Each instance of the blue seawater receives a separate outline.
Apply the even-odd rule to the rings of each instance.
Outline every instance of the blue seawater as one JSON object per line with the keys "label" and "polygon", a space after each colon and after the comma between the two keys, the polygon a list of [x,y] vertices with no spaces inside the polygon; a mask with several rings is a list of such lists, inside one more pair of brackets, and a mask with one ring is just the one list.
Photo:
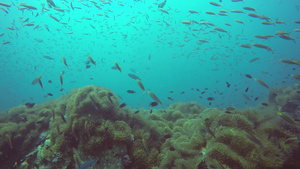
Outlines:
{"label": "blue seawater", "polygon": [[[175,102],[198,102],[207,107],[225,107],[232,105],[238,108],[242,108],[254,106],[266,99],[269,90],[254,80],[243,76],[247,74],[262,80],[271,88],[277,88],[283,86],[294,86],[298,81],[289,74],[299,74],[299,65],[289,65],[279,60],[284,59],[299,61],[300,47],[299,39],[300,33],[293,30],[300,27],[294,20],[300,20],[299,0],[246,0],[239,2],[233,2],[229,0],[215,1],[223,6],[212,6],[208,0],[166,1],[164,8],[169,14],[165,13],[158,9],[158,4],[162,1],[148,0],[105,1],[108,3],[87,1],[72,1],[73,10],[69,0],[53,0],[57,8],[65,11],[60,11],[48,5],[46,0],[31,1],[27,0],[1,0],[1,2],[12,5],[8,7],[1,5],[0,16],[0,51],[1,80],[0,93],[0,109],[2,110],[29,102],[40,103],[59,97],[73,89],[91,85],[108,87],[121,97],[120,103],[126,102],[128,106],[135,108],[148,108],[152,99],[140,89],[136,81],[127,76],[131,72],[140,77],[146,91],[150,91],[158,97],[164,105],[169,105]],[[269,17],[271,22],[278,20],[287,22],[284,24],[264,25],[262,19],[250,17],[247,13],[253,13]],[[286,31],[296,42],[282,39],[275,35],[276,31]],[[251,45],[255,42],[271,47],[275,53]],[[43,89],[37,84],[32,86],[32,82],[37,76],[42,76]],[[253,35],[274,35],[269,40],[259,39]],[[87,69],[88,55],[95,61],[96,65],[89,63],[91,67]],[[121,68],[122,72],[112,69],[115,60]],[[220,10],[228,10],[228,16],[217,15]],[[215,31],[214,27],[224,28],[228,33]],[[249,44],[253,49],[241,48],[239,44]],[[62,88],[58,77],[64,70]],[[33,6],[37,9],[23,8],[22,3]],[[256,12],[244,10],[245,6],[255,8]],[[232,13],[231,10],[241,10],[245,13]],[[189,20],[193,23],[187,25],[180,22]],[[213,11],[216,15],[207,15],[206,11]],[[62,57],[65,56],[68,67],[64,65]],[[211,22],[216,26],[209,26],[203,22]],[[126,90],[135,90],[135,94],[129,94]],[[44,55],[55,59],[54,60],[44,59]],[[237,23],[236,19],[242,20],[245,24]],[[209,43],[199,43],[200,38]],[[260,58],[254,62],[248,62],[255,58]],[[190,14],[189,10],[198,11]],[[213,96],[213,101],[206,100]],[[26,26],[29,22],[33,26]],[[54,95],[49,97],[48,92]],[[228,22],[231,26],[224,25]],[[49,16],[55,17],[57,21]],[[254,101],[257,96],[259,100]],[[228,88],[226,82],[230,84]]]}

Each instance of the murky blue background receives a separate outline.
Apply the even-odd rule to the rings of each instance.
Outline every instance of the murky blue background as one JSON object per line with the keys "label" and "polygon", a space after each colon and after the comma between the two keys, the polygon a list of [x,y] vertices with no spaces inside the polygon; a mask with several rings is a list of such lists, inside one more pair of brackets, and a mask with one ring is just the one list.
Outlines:
{"label": "murky blue background", "polygon": [[[209,102],[206,97],[214,97],[211,107],[226,107],[230,105],[241,108],[254,106],[267,98],[268,90],[252,79],[245,78],[244,74],[250,74],[254,77],[262,80],[272,88],[283,86],[292,86],[297,82],[289,74],[300,74],[299,66],[283,64],[280,59],[299,60],[300,51],[299,32],[292,31],[300,27],[294,20],[300,20],[299,1],[295,0],[244,0],[244,2],[232,2],[228,0],[223,0],[222,7],[211,6],[207,0],[168,0],[164,8],[169,11],[169,15],[157,10],[157,3],[162,1],[111,1],[111,5],[103,4],[102,9],[97,9],[90,1],[80,1],[90,6],[85,6],[78,1],[72,1],[73,5],[83,9],[70,9],[70,1],[52,0],[59,8],[70,10],[65,12],[59,12],[48,7],[45,0],[41,1],[15,1],[1,0],[7,4],[15,3],[9,9],[7,14],[0,9],[0,34],[5,33],[0,39],[0,43],[10,40],[10,44],[0,45],[0,64],[1,68],[0,77],[0,110],[30,102],[41,103],[68,93],[71,89],[91,85],[105,86],[109,88],[122,97],[121,103],[126,102],[128,106],[149,108],[149,104],[152,100],[148,95],[144,96],[136,81],[128,77],[127,73],[134,73],[129,69],[134,69],[137,73],[146,89],[154,93],[164,104],[168,105],[178,101],[185,102],[196,101],[208,107]],[[266,25],[261,24],[262,20],[248,16],[249,11],[243,10],[243,6],[250,6],[257,10],[256,14],[264,15],[270,17],[272,23],[277,19],[287,22],[286,24]],[[210,22],[227,31],[230,35],[220,32],[213,32],[213,26],[194,24],[187,26],[179,21],[194,20],[198,22]],[[260,43],[271,47],[275,53],[259,48],[245,49],[238,44],[250,44]],[[296,38],[296,42],[284,40],[275,35],[275,31],[283,31],[290,32],[291,37]],[[34,6],[39,9],[20,11],[18,3],[24,3]],[[216,13],[220,10],[227,10],[229,16],[207,15],[204,11],[211,11]],[[97,65],[86,70],[85,66],[89,55],[96,61]],[[46,76],[41,79],[44,87],[43,91],[38,84],[32,86],[31,82],[40,75]],[[60,92],[59,74],[65,72],[63,76],[64,82],[63,87],[67,90]],[[270,40],[256,39],[255,35],[274,35]],[[114,66],[114,60],[122,67],[122,72],[110,68]],[[22,20],[29,18],[28,23],[34,23],[34,26],[23,26]],[[242,14],[230,13],[234,9],[246,11]],[[210,43],[199,44],[198,39],[205,39]],[[62,55],[66,58],[69,69],[63,64]],[[56,17],[65,24],[54,21],[49,15]],[[42,4],[51,11],[42,12]],[[200,14],[190,14],[187,10],[195,10]],[[128,94],[126,90],[135,90],[136,94]],[[236,23],[235,19],[241,19],[245,24]],[[257,57],[261,59],[251,63],[249,61]],[[56,60],[48,60],[43,57],[50,56]],[[43,97],[48,93],[52,93],[53,97]],[[246,100],[243,94],[247,95],[252,101]],[[12,25],[16,30],[6,29]],[[227,89],[226,81],[232,85]],[[253,102],[255,97],[259,97],[259,101]],[[32,29],[38,24],[41,28]],[[51,32],[45,29],[46,24]],[[248,86],[250,91],[244,92]],[[166,99],[170,96],[174,101]],[[232,26],[225,26],[229,22]],[[37,42],[40,38],[44,42]],[[95,14],[104,14],[101,17]],[[48,79],[54,83],[49,84]]]}

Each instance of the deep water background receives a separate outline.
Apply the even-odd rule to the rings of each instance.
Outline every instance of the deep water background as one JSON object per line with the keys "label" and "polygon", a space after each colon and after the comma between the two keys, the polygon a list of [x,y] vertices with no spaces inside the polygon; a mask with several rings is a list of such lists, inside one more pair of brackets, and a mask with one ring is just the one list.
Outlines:
{"label": "deep water background", "polygon": [[[174,0],[168,0],[164,9],[170,9],[168,15],[157,10],[157,3],[162,1],[123,1],[124,6],[118,5],[118,1],[112,1],[110,5],[104,5],[100,11],[90,1],[81,1],[92,6],[88,8],[77,1],[73,1],[73,5],[83,9],[70,10],[70,4],[63,1],[52,0],[56,5],[63,9],[67,9],[71,11],[62,13],[52,9],[46,12],[41,12],[42,4],[46,4],[46,0],[40,1],[31,1],[27,0],[19,1],[14,0],[8,14],[0,10],[0,34],[5,33],[0,39],[0,43],[10,40],[10,44],[0,45],[1,84],[0,89],[0,110],[23,104],[27,102],[41,103],[51,99],[57,98],[73,89],[91,85],[108,87],[121,97],[120,103],[126,102],[128,106],[135,108],[149,108],[149,104],[152,100],[147,94],[144,96],[136,81],[128,77],[127,73],[134,73],[129,69],[134,69],[137,73],[146,89],[154,93],[166,106],[175,102],[187,102],[196,101],[208,107],[207,97],[214,97],[211,107],[226,107],[230,105],[240,108],[255,106],[265,99],[269,91],[252,79],[245,78],[244,74],[249,74],[264,81],[272,88],[283,86],[293,86],[296,81],[289,74],[299,74],[299,67],[282,63],[280,59],[299,60],[300,49],[299,34],[292,29],[299,29],[300,25],[293,22],[300,19],[300,10],[297,10],[298,0],[244,0],[244,2],[232,2],[228,0],[223,0],[223,7],[217,7],[210,5],[208,0],[188,0],[184,1]],[[217,13],[221,10],[243,10],[244,5],[257,9],[256,13],[270,17],[273,23],[277,18],[287,24],[261,25],[262,20],[250,17],[246,13],[242,14],[229,13],[228,16],[213,16],[205,14],[205,10]],[[290,36],[296,38],[296,43],[276,37],[266,40],[254,38],[254,34],[263,35],[268,34],[276,36],[275,31],[283,31],[290,32]],[[179,22],[184,20],[207,21],[228,31],[231,37],[227,34],[219,32],[215,33],[209,31],[213,30],[212,26],[194,24],[187,26]],[[275,53],[254,47],[250,49],[240,48],[239,44],[250,44],[260,43],[271,47]],[[35,6],[39,10],[17,10],[21,2]],[[97,65],[86,70],[85,66],[89,55],[96,61]],[[24,18],[29,18],[28,23],[40,24],[40,28],[33,30],[33,27],[22,26]],[[31,85],[32,80],[42,75],[43,91],[39,85]],[[63,76],[64,82],[63,87],[67,90],[60,92],[59,74],[65,72]],[[122,72],[111,69],[115,60],[122,68]],[[246,100],[241,93],[247,94],[253,101],[255,97],[261,98],[256,102]],[[53,15],[65,24],[58,23],[47,15]],[[62,63],[62,55],[67,59],[68,68]],[[204,39],[210,42],[199,45],[198,39]],[[200,14],[190,14],[188,10],[200,11]],[[136,94],[128,94],[126,90],[135,90]],[[236,22],[235,18],[244,21],[245,25]],[[249,63],[250,59],[261,58],[255,62]],[[56,60],[48,60],[42,57],[49,56]],[[53,97],[43,97],[48,93],[52,93]],[[16,30],[6,29],[12,25]],[[232,85],[227,89],[226,81]],[[2,2],[12,4],[7,0],[2,0]],[[231,28],[223,23],[231,23]],[[51,32],[45,29],[46,24]],[[244,92],[248,86],[250,91]],[[42,38],[43,42],[35,41]],[[48,79],[54,83],[47,83]],[[174,102],[166,98],[173,98]],[[93,18],[90,21],[84,18]],[[77,23],[74,19],[82,21]],[[35,17],[37,11],[39,15]],[[95,14],[104,14],[100,16]]]}

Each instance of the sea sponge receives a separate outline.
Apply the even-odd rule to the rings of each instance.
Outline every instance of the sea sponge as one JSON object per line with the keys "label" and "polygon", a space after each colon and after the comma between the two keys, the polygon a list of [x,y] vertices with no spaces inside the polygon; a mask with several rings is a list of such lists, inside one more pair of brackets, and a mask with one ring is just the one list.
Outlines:
{"label": "sea sponge", "polygon": [[183,128],[179,126],[175,126],[172,131],[175,133],[175,132],[179,132],[183,131]]}
{"label": "sea sponge", "polygon": [[44,108],[40,110],[39,113],[39,117],[48,117],[52,116],[52,113],[53,115],[52,109]]}
{"label": "sea sponge", "polygon": [[216,133],[216,139],[212,141],[215,142],[222,143],[227,146],[233,151],[236,152],[239,156],[244,157],[245,157],[252,151],[256,148],[258,148],[247,138],[246,138],[242,131],[235,128],[221,127],[220,127],[215,131]]}
{"label": "sea sponge", "polygon": [[113,92],[106,88],[94,86],[88,86],[86,87],[72,90],[70,95],[69,93],[69,96],[68,101],[66,107],[66,111],[70,114],[84,115],[87,116],[88,114],[92,114],[96,115],[101,116],[104,118],[113,118],[114,115],[115,117],[115,108],[118,104],[117,97]]}
{"label": "sea sponge", "polygon": [[296,91],[300,89],[298,88],[294,86],[295,87],[282,87],[274,89],[273,89],[269,92],[268,99],[271,102],[281,107],[287,103],[288,101],[293,100],[300,100],[300,94]]}
{"label": "sea sponge", "polygon": [[167,153],[166,154],[162,154],[162,153],[158,155],[158,159],[160,162],[159,168],[162,169],[171,168],[175,167],[174,166],[175,159],[176,160],[181,158],[180,154],[176,151],[167,151]]}
{"label": "sea sponge", "polygon": [[0,123],[0,134],[1,136],[5,136],[5,134],[10,133],[16,133],[19,128],[19,125],[15,123],[11,122],[6,122],[8,123]]}
{"label": "sea sponge", "polygon": [[[254,126],[245,116],[238,114],[229,114],[223,113],[216,117],[212,123],[211,126],[211,128],[216,128],[220,126],[225,126],[231,128],[239,128],[237,129],[248,131],[253,129],[254,127]],[[207,125],[207,123],[205,123],[207,127],[210,127],[210,125]]]}
{"label": "sea sponge", "polygon": [[132,134],[131,131],[131,129],[127,123],[123,121],[117,121],[112,124],[114,125],[110,125],[108,129],[108,131],[112,137],[114,141],[126,141],[130,139]]}
{"label": "sea sponge", "polygon": [[214,159],[215,160],[217,160],[220,164],[220,165],[224,166],[224,165],[229,167],[230,168],[234,168],[238,169],[242,168],[247,169],[252,169],[256,167],[252,164],[247,162],[244,158],[240,156],[235,152],[230,149],[227,145],[220,143],[215,143],[213,144],[208,144],[205,155],[206,155],[206,163],[208,164],[215,165]]}
{"label": "sea sponge", "polygon": [[174,121],[179,120],[177,119],[185,118],[184,114],[181,112],[177,110],[173,112],[171,116]]}
{"label": "sea sponge", "polygon": [[[142,168],[149,169],[159,164],[157,162],[158,150],[152,147],[148,155],[147,152],[145,148],[142,143],[142,141],[141,139],[135,140],[131,149],[130,150],[129,154],[131,154],[131,158],[132,156],[134,162],[134,166],[139,167],[137,168]],[[146,146],[149,148],[146,141]]]}
{"label": "sea sponge", "polygon": [[178,119],[180,120],[176,120],[176,123],[175,121],[174,126],[183,127],[183,124],[188,120],[186,119]]}

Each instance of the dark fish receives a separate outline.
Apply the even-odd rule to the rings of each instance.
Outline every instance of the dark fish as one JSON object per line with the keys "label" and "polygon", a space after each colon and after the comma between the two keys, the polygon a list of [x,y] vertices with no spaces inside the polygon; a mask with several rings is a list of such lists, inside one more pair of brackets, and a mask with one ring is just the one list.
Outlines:
{"label": "dark fish", "polygon": [[56,7],[56,6],[52,0],[47,0],[47,3],[54,7]]}
{"label": "dark fish", "polygon": [[60,91],[66,90],[65,89],[65,88],[61,88]]}
{"label": "dark fish", "polygon": [[171,151],[175,151],[175,149],[172,145],[169,149]]}
{"label": "dark fish", "polygon": [[211,102],[209,102],[209,105],[211,105]]}
{"label": "dark fish", "polygon": [[127,93],[134,94],[136,92],[133,90],[127,90]]}
{"label": "dark fish", "polygon": [[166,0],[164,0],[164,1],[158,4],[158,9],[161,8],[163,8],[166,3]]}
{"label": "dark fish", "polygon": [[119,107],[120,108],[122,108],[126,106],[126,103],[122,103]]}
{"label": "dark fish", "polygon": [[152,113],[153,109],[151,109],[150,111],[150,115]]}
{"label": "dark fish", "polygon": [[260,98],[258,97],[257,97],[253,100],[256,101]]}
{"label": "dark fish", "polygon": [[197,87],[196,90],[196,91],[200,91]]}
{"label": "dark fish", "polygon": [[60,129],[58,124],[57,127],[56,127],[59,134],[61,134]]}
{"label": "dark fish", "polygon": [[185,94],[185,92],[181,92],[180,94]]}
{"label": "dark fish", "polygon": [[[112,97],[112,93],[109,92],[106,92],[107,97],[112,105],[113,104],[113,102],[111,98]],[[123,106],[124,107],[125,105]],[[125,104],[123,103],[123,104]],[[120,107],[121,108],[121,107]]]}
{"label": "dark fish", "polygon": [[228,88],[231,86],[227,81],[226,83]]}
{"label": "dark fish", "polygon": [[48,96],[53,96],[53,94],[51,93],[47,93]]}
{"label": "dark fish", "polygon": [[208,90],[208,88],[205,88],[205,90]]}
{"label": "dark fish", "polygon": [[48,80],[48,83],[52,83],[52,81],[50,80]]}
{"label": "dark fish", "polygon": [[209,97],[206,99],[211,101],[215,99],[212,97]]}
{"label": "dark fish", "polygon": [[242,95],[246,100],[251,101],[251,98],[247,95],[243,93],[242,94]]}
{"label": "dark fish", "polygon": [[90,68],[91,66],[90,65],[86,65],[86,69]]}
{"label": "dark fish", "polygon": [[268,104],[263,102],[264,103],[260,103],[264,106],[268,106]]}
{"label": "dark fish", "polygon": [[169,91],[169,93],[173,93],[173,91]]}
{"label": "dark fish", "polygon": [[73,11],[74,9],[71,1],[70,4],[71,7]]}
{"label": "dark fish", "polygon": [[203,91],[203,92],[200,93],[203,94],[207,91]]}
{"label": "dark fish", "polygon": [[135,114],[139,113],[139,110],[138,110],[134,112]]}
{"label": "dark fish", "polygon": [[130,68],[130,72],[131,71],[136,74],[137,73],[134,69]]}
{"label": "dark fish", "polygon": [[248,92],[248,88],[249,90],[248,86],[245,91],[246,92]]}
{"label": "dark fish", "polygon": [[54,58],[47,56],[42,56],[46,59],[51,60],[56,60]]}
{"label": "dark fish", "polygon": [[27,108],[31,108],[36,104],[34,103],[25,103],[25,105]]}
{"label": "dark fish", "polygon": [[111,69],[116,70],[117,70],[117,67],[116,66],[112,66]]}
{"label": "dark fish", "polygon": [[141,80],[137,75],[133,74],[128,74],[129,77],[135,80],[138,80],[136,79]]}
{"label": "dark fish", "polygon": [[232,113],[229,111],[225,111],[225,113],[230,114]]}
{"label": "dark fish", "polygon": [[253,77],[251,75],[247,74],[245,74],[246,77],[251,79]]}
{"label": "dark fish", "polygon": [[80,169],[87,169],[92,167],[97,161],[98,160],[90,160],[92,161],[88,161],[82,164],[79,168]]}
{"label": "dark fish", "polygon": [[55,20],[55,21],[60,22],[57,18],[51,15],[48,16],[50,17]]}
{"label": "dark fish", "polygon": [[171,97],[167,97],[169,100],[174,101]]}
{"label": "dark fish", "polygon": [[34,85],[38,83],[38,81],[36,77],[32,82],[31,84]]}
{"label": "dark fish", "polygon": [[40,121],[36,121],[36,124],[41,124],[45,121],[41,120]]}
{"label": "dark fish", "polygon": [[60,114],[62,119],[66,124],[67,122],[63,114]]}
{"label": "dark fish", "polygon": [[260,59],[261,58],[254,58],[249,61],[251,63],[256,61]]}
{"label": "dark fish", "polygon": [[154,107],[158,105],[158,103],[156,102],[152,102],[148,105],[151,107]]}

